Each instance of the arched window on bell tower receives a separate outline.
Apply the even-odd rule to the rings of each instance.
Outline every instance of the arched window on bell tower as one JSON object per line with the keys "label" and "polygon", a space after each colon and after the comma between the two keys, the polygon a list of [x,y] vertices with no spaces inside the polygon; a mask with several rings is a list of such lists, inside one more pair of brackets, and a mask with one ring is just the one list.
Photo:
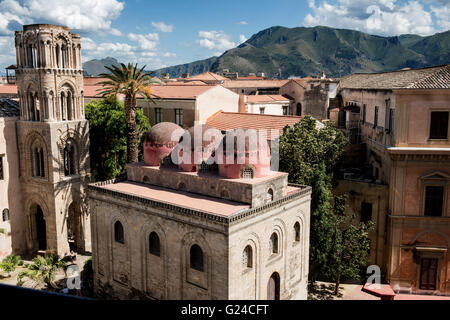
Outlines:
{"label": "arched window on bell tower", "polygon": [[69,140],[66,145],[63,151],[64,174],[64,175],[68,176],[75,175],[77,172],[76,164],[77,162],[76,155],[77,155],[75,143],[73,141]]}
{"label": "arched window on bell tower", "polygon": [[56,66],[58,69],[60,66],[60,47],[58,43],[55,48]]}
{"label": "arched window on bell tower", "polygon": [[63,90],[60,95],[60,106],[61,120],[66,120],[67,116],[66,118],[65,105],[65,93]]}

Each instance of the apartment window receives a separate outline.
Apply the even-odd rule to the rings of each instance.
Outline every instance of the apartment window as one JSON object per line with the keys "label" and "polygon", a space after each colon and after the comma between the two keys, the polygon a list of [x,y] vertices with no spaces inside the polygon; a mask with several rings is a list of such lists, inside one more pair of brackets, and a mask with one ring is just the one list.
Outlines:
{"label": "apartment window", "polygon": [[449,116],[449,112],[431,112],[430,134],[430,139],[447,139],[448,137],[448,128]]}
{"label": "apartment window", "polygon": [[362,124],[365,124],[366,120],[366,104],[363,105],[362,120]]}
{"label": "apartment window", "polygon": [[288,106],[283,106],[283,115],[288,115]]}
{"label": "apartment window", "polygon": [[260,114],[264,114],[265,112],[265,107],[260,107]]}
{"label": "apartment window", "polygon": [[443,211],[444,197],[444,186],[427,186],[425,189],[425,205],[424,216],[442,216]]}
{"label": "apartment window", "polygon": [[394,132],[395,110],[393,109],[389,109],[388,132],[388,133],[392,133]]}
{"label": "apartment window", "polygon": [[378,125],[378,119],[379,107],[377,106],[375,106],[374,119],[374,127],[375,129]]}
{"label": "apartment window", "polygon": [[362,202],[361,205],[361,211],[360,222],[362,222],[364,223],[372,220],[372,203]]}
{"label": "apartment window", "polygon": [[175,123],[180,126],[183,126],[183,110],[181,109],[175,109]]}
{"label": "apartment window", "polygon": [[0,180],[4,180],[4,175],[3,164],[3,160],[4,156],[2,156],[4,155],[0,156]]}
{"label": "apartment window", "polygon": [[162,122],[162,108],[155,108],[155,122],[156,124]]}

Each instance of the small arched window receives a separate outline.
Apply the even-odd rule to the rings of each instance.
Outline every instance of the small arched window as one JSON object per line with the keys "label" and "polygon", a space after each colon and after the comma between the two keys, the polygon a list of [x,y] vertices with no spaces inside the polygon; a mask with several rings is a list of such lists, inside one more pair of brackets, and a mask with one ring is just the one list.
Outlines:
{"label": "small arched window", "polygon": [[253,179],[254,177],[254,172],[252,168],[244,168],[243,170],[242,168],[241,174],[241,178],[244,179]]}
{"label": "small arched window", "polygon": [[191,247],[190,252],[190,267],[195,270],[203,272],[204,270],[204,265],[203,252],[201,248],[196,244],[195,244]]}
{"label": "small arched window", "polygon": [[294,224],[295,240],[297,242],[301,241],[300,240],[300,224],[301,223],[297,222]]}
{"label": "small arched window", "polygon": [[274,197],[274,194],[273,189],[269,188],[267,192],[266,199],[268,201],[273,201]]}
{"label": "small arched window", "polygon": [[76,161],[75,157],[76,153],[75,151],[75,147],[72,143],[68,143],[64,149],[63,155],[64,167],[64,172],[65,176],[70,176],[76,174]]}
{"label": "small arched window", "polygon": [[2,221],[5,222],[10,220],[10,218],[9,209],[5,208],[2,213]]}
{"label": "small arched window", "polygon": [[45,163],[43,149],[36,146],[33,150],[33,155],[32,172],[34,177],[46,178],[45,177],[45,168],[44,161]]}
{"label": "small arched window", "polygon": [[61,120],[66,120],[67,116],[65,111],[65,93],[63,92],[61,92],[60,97],[60,108],[61,116]]}
{"label": "small arched window", "polygon": [[159,257],[160,255],[160,240],[158,235],[154,232],[151,232],[149,236],[149,253],[151,254]]}
{"label": "small arched window", "polygon": [[278,236],[276,232],[273,232],[270,238],[270,252],[273,254],[278,254],[279,252]]}
{"label": "small arched window", "polygon": [[119,243],[124,244],[124,230],[122,225],[120,221],[117,221],[114,225],[114,237],[115,241]]}
{"label": "small arched window", "polygon": [[252,268],[253,264],[253,258],[252,247],[249,245],[247,245],[244,250],[243,253],[243,263],[244,267],[248,268]]}

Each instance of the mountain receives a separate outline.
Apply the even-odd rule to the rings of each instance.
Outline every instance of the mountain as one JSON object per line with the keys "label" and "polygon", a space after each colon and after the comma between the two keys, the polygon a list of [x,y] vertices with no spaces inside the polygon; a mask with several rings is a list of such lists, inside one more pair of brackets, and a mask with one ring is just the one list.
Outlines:
{"label": "mountain", "polygon": [[213,57],[203,60],[201,60],[186,64],[178,65],[161,69],[155,71],[155,75],[160,76],[165,73],[168,73],[171,79],[172,78],[180,77],[184,74],[188,73],[191,75],[201,74],[210,70],[213,64],[217,61],[218,57]]}
{"label": "mountain", "polygon": [[84,74],[88,76],[95,76],[100,74],[103,73],[110,72],[103,66],[107,65],[106,66],[110,67],[113,65],[118,65],[121,63],[116,60],[117,59],[110,57],[109,57],[99,60],[96,59],[85,62],[83,65]]}
{"label": "mountain", "polygon": [[450,63],[450,31],[445,32],[426,37],[415,35],[405,35],[390,37],[383,37],[352,30],[330,28],[321,26],[310,28],[301,27],[291,28],[276,26],[262,31],[254,35],[244,43],[233,49],[226,51],[222,56],[157,70],[156,74],[167,73],[172,77],[178,77],[185,73],[196,74],[208,71],[219,73],[225,68],[243,75],[250,73],[264,72],[268,77],[277,77],[281,71],[281,77],[297,76],[301,77],[319,75],[324,71],[328,77],[340,77],[357,72],[373,72],[388,71],[406,68],[415,68]]}

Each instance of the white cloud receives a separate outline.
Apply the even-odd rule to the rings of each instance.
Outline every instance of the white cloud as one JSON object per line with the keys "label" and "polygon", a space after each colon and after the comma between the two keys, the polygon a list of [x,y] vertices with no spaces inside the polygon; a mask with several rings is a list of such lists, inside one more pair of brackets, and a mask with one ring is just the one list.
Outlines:
{"label": "white cloud", "polygon": [[4,66],[5,67],[16,63],[15,49],[14,42],[14,38],[10,36],[0,36],[0,66]]}
{"label": "white cloud", "polygon": [[338,0],[336,4],[332,4],[328,1],[324,1],[317,5],[315,0],[308,0],[312,13],[307,14],[304,20],[304,26],[310,26],[323,25],[334,27],[353,29],[373,34],[388,35],[397,35],[410,33],[424,35],[429,35],[436,32],[434,27],[431,13],[425,9],[423,5],[417,1],[402,2],[395,0],[362,0],[358,1],[348,0]]}
{"label": "white cloud", "polygon": [[432,6],[431,9],[432,11],[435,15],[437,19],[437,24],[441,27],[443,31],[449,30],[450,28],[450,5],[448,5],[440,8]]}
{"label": "white cloud", "polygon": [[238,22],[237,23],[237,24],[242,25],[246,25],[249,23],[246,21],[240,21]]}
{"label": "white cloud", "polygon": [[236,45],[230,38],[227,34],[222,31],[216,31],[199,31],[198,36],[200,39],[196,40],[201,46],[206,48],[210,50],[217,50],[224,51],[235,47]]}
{"label": "white cloud", "polygon": [[173,31],[173,27],[172,25],[168,25],[163,22],[152,22],[152,26],[159,30],[159,31],[164,32],[171,32]]}
{"label": "white cloud", "polygon": [[135,42],[138,42],[140,50],[155,50],[156,48],[159,44],[159,35],[158,33],[154,33],[144,34],[146,35],[141,34],[129,33],[128,35],[128,39]]}
{"label": "white cloud", "polygon": [[176,57],[176,54],[174,53],[168,52],[166,52],[162,55],[165,57]]}
{"label": "white cloud", "polygon": [[65,25],[73,29],[88,32],[93,31],[111,33],[118,36],[121,32],[111,26],[112,21],[119,16],[124,7],[124,3],[116,0],[99,0],[95,1],[87,0],[68,1],[54,0],[25,0],[22,4],[15,0],[3,0],[0,4],[0,32],[4,33],[6,32],[12,33],[12,30],[8,27],[10,23],[17,22],[21,24],[27,23],[37,23],[46,22]]}
{"label": "white cloud", "polygon": [[240,43],[243,43],[247,41],[247,38],[245,37],[246,36],[241,34],[239,38],[240,39]]}

